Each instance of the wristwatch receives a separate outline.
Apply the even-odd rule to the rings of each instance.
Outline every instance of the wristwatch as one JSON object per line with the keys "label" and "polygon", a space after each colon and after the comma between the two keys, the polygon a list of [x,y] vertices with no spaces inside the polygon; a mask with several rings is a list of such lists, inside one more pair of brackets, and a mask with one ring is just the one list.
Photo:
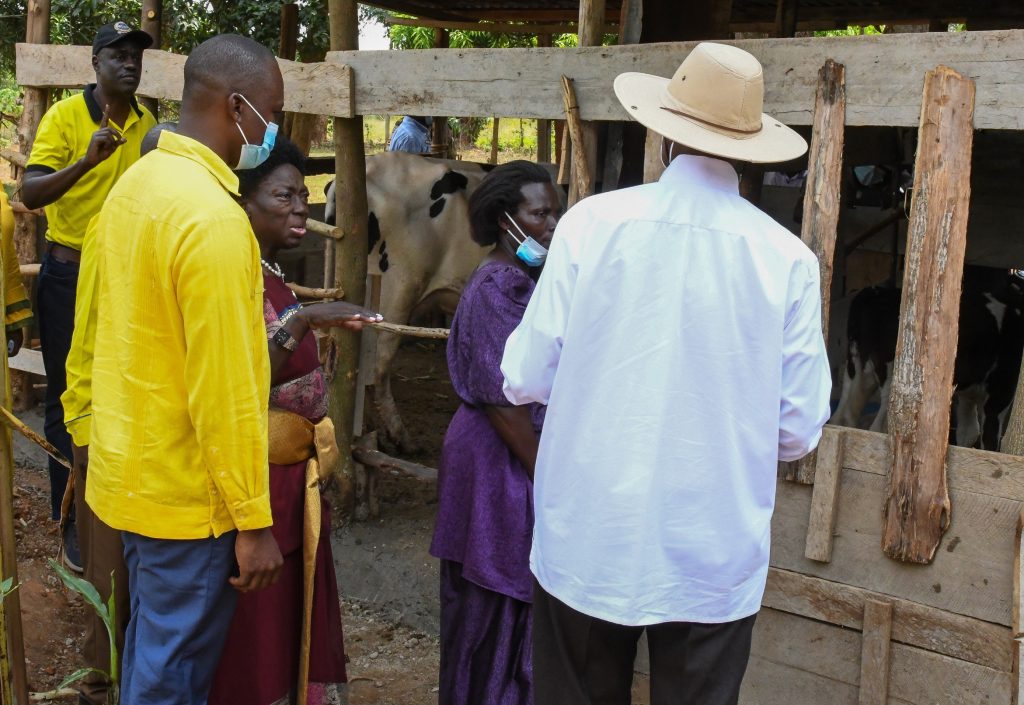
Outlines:
{"label": "wristwatch", "polygon": [[294,352],[299,347],[299,342],[282,326],[273,336],[272,340],[281,347],[290,352]]}

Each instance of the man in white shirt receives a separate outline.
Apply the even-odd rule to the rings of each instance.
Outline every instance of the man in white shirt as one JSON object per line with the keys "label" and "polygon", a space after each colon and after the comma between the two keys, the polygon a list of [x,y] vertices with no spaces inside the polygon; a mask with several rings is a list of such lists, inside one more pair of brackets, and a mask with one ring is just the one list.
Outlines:
{"label": "man in white shirt", "polygon": [[537,581],[534,600],[534,677],[537,705],[628,704],[637,640],[646,628],[650,648],[652,703],[719,705],[736,703],[767,574],[777,461],[798,459],[815,448],[829,414],[830,376],[821,326],[819,271],[815,257],[801,241],[739,195],[737,170],[745,163],[789,161],[803,154],[807,145],[799,135],[763,113],[762,67],[753,56],[735,47],[704,43],[693,49],[671,80],[632,72],[615,79],[616,95],[633,118],[664,136],[663,161],[670,162],[659,182],[591,197],[571,208],[558,226],[544,270],[521,323],[508,340],[502,364],[506,395],[512,402],[549,404],[536,467],[534,541],[530,564]]}

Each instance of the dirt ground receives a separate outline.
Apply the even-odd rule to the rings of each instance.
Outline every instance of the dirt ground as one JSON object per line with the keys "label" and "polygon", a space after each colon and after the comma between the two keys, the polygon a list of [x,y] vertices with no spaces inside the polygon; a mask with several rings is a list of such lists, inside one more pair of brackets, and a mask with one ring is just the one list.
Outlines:
{"label": "dirt ground", "polygon": [[[428,552],[436,507],[435,485],[401,477],[386,476],[379,478],[380,517],[364,522],[353,522],[335,508],[332,541],[341,590],[346,652],[349,656],[350,705],[436,705],[438,656],[438,565]],[[48,691],[82,664],[81,643],[85,605],[77,595],[67,593],[45,561],[58,549],[57,532],[48,515],[48,484],[42,452],[16,438],[16,532],[19,551],[19,580],[31,691]],[[393,388],[402,414],[422,451],[408,459],[436,468],[444,432],[457,403],[448,380],[443,343],[410,341],[403,347],[397,359]],[[27,423],[41,431],[41,411],[37,409],[23,415]],[[638,682],[634,699],[636,705],[646,704],[646,683]]]}

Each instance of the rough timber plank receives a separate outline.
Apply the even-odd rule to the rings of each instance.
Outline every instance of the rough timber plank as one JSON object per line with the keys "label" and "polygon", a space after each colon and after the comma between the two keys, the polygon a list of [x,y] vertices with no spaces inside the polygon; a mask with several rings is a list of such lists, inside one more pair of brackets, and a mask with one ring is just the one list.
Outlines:
{"label": "rough timber plank", "polygon": [[1011,629],[984,621],[954,614],[940,609],[862,589],[788,571],[772,568],[769,573],[762,606],[851,629],[863,630],[864,604],[869,600],[885,600],[893,604],[892,641],[936,652],[949,657],[1003,671],[1012,670],[1014,645]]}
{"label": "rough timber plank", "polygon": [[811,508],[806,539],[805,556],[811,560],[829,562],[831,558],[842,470],[843,445],[845,436],[841,433],[825,433],[822,437],[813,462],[813,484]]}
{"label": "rough timber plank", "polygon": [[865,602],[863,623],[859,701],[859,705],[886,705],[888,694],[890,663],[890,644],[892,628],[892,603],[870,599]]}
{"label": "rough timber plank", "polygon": [[[857,703],[856,692],[860,682],[861,633],[765,608],[760,611],[755,625],[751,663],[753,667],[744,684],[741,702],[748,704],[811,705]],[[915,705],[931,705],[938,703],[1003,704],[1011,701],[1011,673],[980,666],[894,642],[890,650],[890,677],[888,703],[909,703]],[[813,688],[806,692],[788,685],[785,681],[765,678],[771,671],[809,674],[798,680]],[[772,694],[773,689],[781,690],[789,696],[784,700]],[[854,694],[850,701],[850,688]]]}
{"label": "rough timber plank", "polygon": [[1024,566],[1022,535],[1024,528],[1024,512],[1018,517],[1014,557],[1013,574],[1013,597],[1012,632],[1014,639],[1012,654],[1013,692],[1013,702],[1017,705],[1021,705],[1024,694],[1024,674],[1022,674],[1022,650],[1024,646],[1022,642],[1022,628],[1024,628],[1024,576],[1021,571]]}
{"label": "rough timber plank", "polygon": [[926,75],[919,132],[912,207],[908,231],[900,325],[892,376],[888,423],[893,455],[885,512],[886,526],[881,543],[886,554],[895,559],[919,563],[930,563],[950,522],[951,508],[945,468],[949,430],[949,407],[951,398],[969,205],[975,84],[946,66],[940,66]]}
{"label": "rough timber plank", "polygon": [[802,705],[806,704],[857,705],[858,691],[857,686],[839,682],[798,667],[778,663],[765,657],[752,653],[741,689],[739,705]]}
{"label": "rough timber plank", "polygon": [[[842,171],[846,103],[845,84],[845,66],[828,59],[819,71],[815,98],[814,119],[808,155],[808,169],[803,208],[801,238],[815,254],[819,263],[822,306],[822,330],[826,340],[828,336],[833,267],[837,240]],[[796,462],[784,464],[784,478],[808,484],[814,482],[820,452],[816,450]],[[828,560],[829,547],[822,546],[824,557],[817,560]]]}
{"label": "rough timber plank", "polygon": [[[352,72],[348,67],[337,63],[301,63],[279,59],[285,86],[285,111],[319,114],[351,118],[353,106]],[[17,44],[16,80],[20,85],[74,88],[96,81],[91,64],[91,46],[36,45]],[[171,100],[180,100],[183,87],[183,68],[187,56],[151,49],[144,52],[143,74],[138,91],[138,95]]]}
{"label": "rough timber plank", "polygon": [[[950,489],[1024,502],[1024,458],[1000,453],[949,446],[946,458],[948,480]],[[853,429],[841,429],[845,437],[844,450],[844,467],[872,474],[884,475],[890,463],[890,451],[886,435]],[[839,433],[840,429],[827,425],[825,433]]]}
{"label": "rough timber plank", "polygon": [[[627,120],[612,91],[613,78],[622,71],[640,71],[669,77],[695,43],[685,43],[563,49],[452,49],[392,52],[364,51],[328,54],[327,60],[351,65],[356,75],[356,111],[360,114],[403,114],[503,116],[556,119],[563,113],[559,76],[564,74],[574,79],[584,120]],[[942,62],[978,82],[976,128],[1023,129],[1024,121],[1024,32],[1017,30],[991,32],[931,33],[852,37],[745,40],[730,42],[753,53],[763,63],[766,91],[764,110],[790,125],[811,125],[818,68],[829,58],[846,66],[847,124],[917,126],[920,112],[921,81],[925,72]]]}
{"label": "rough timber plank", "polygon": [[881,551],[881,507],[886,485],[885,475],[856,470],[847,465],[843,470],[832,560],[829,564],[812,561],[804,557],[807,523],[810,510],[811,487],[779,481],[772,527],[771,566],[868,590],[1008,627],[1012,625],[1011,608],[1013,591],[1012,564],[1017,516],[1022,506],[1020,501],[955,490],[950,491],[959,513],[933,565],[923,566],[888,560]]}

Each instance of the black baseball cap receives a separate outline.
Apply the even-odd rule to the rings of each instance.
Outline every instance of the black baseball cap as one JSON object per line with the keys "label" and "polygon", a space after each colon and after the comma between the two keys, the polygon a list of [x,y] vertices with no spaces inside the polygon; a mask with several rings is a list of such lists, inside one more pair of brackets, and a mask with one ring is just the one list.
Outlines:
{"label": "black baseball cap", "polygon": [[145,31],[134,29],[122,20],[114,23],[102,26],[96,33],[92,47],[92,52],[95,56],[100,49],[125,40],[130,41],[144,49],[149,48],[153,43],[153,38]]}

